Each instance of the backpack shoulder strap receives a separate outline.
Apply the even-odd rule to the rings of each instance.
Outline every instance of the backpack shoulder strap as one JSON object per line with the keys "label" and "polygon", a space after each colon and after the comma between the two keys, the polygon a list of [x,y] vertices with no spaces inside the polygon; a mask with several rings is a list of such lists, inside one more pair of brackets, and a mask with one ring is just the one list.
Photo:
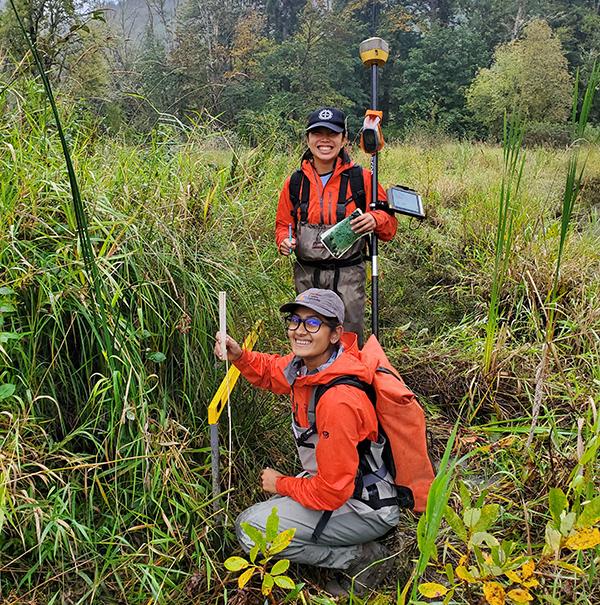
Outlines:
{"label": "backpack shoulder strap", "polygon": [[349,176],[351,193],[355,203],[358,208],[365,212],[367,207],[367,203],[366,196],[363,173],[363,168],[359,165],[354,165],[348,170]]}
{"label": "backpack shoulder strap", "polygon": [[317,404],[325,392],[331,388],[338,385],[348,385],[353,386],[365,392],[374,406],[376,405],[376,394],[374,388],[371,384],[364,382],[353,376],[349,375],[343,375],[334,379],[326,384],[318,385],[315,390],[314,399],[314,409],[316,413]]}
{"label": "backpack shoulder strap", "polygon": [[317,432],[316,419],[316,409],[319,401],[326,391],[335,386],[340,385],[348,385],[353,386],[367,393],[371,401],[375,406],[376,395],[373,387],[369,384],[360,380],[353,376],[349,375],[342,375],[325,384],[318,385],[315,389],[310,403],[308,409],[308,420],[310,424],[309,428],[296,438],[296,445],[305,446],[305,442]]}
{"label": "backpack shoulder strap", "polygon": [[348,170],[341,173],[339,190],[337,203],[336,208],[336,223],[341,221],[345,218],[346,212],[346,204],[351,200],[353,196],[348,199],[346,196],[347,192],[350,175],[349,174],[349,170]]}
{"label": "backpack shoulder strap", "polygon": [[291,213],[295,225],[298,221],[298,210],[300,210],[300,221],[304,223],[307,219],[308,211],[308,205],[310,190],[310,182],[302,170],[303,169],[297,169],[291,176],[289,183],[289,193],[292,204],[292,209]]}
{"label": "backpack shoulder strap", "polygon": [[[336,222],[339,222],[345,218],[346,212],[346,206],[350,200],[354,200],[356,207],[365,212],[366,208],[366,195],[362,167],[359,165],[355,165],[350,168],[342,172],[336,212]],[[351,196],[346,198],[348,183],[350,183]]]}

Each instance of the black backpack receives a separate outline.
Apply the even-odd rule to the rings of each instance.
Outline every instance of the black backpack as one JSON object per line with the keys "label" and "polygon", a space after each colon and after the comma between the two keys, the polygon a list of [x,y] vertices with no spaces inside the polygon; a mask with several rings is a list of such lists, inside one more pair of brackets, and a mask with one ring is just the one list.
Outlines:
{"label": "black backpack", "polygon": [[[360,208],[364,213],[366,210],[366,194],[364,185],[363,170],[360,165],[355,165],[350,168],[342,172],[336,211],[336,222],[339,222],[345,218],[346,214],[346,206],[350,201],[354,201],[357,208]],[[306,222],[308,214],[308,205],[310,197],[310,182],[308,178],[300,168],[292,174],[289,184],[289,193],[293,208],[291,212],[295,225],[297,225],[298,219],[298,210],[300,210],[300,222]],[[345,197],[349,181],[350,185],[351,195],[348,199]]]}

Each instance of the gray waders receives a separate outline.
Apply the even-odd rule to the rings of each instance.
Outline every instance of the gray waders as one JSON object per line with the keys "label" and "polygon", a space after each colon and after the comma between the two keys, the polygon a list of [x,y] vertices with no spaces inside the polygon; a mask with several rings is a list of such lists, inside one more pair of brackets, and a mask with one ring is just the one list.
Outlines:
{"label": "gray waders", "polygon": [[343,326],[345,330],[357,333],[360,347],[363,342],[363,331],[366,289],[366,275],[364,261],[365,239],[361,238],[339,259],[335,259],[323,245],[320,240],[320,235],[332,226],[320,225],[300,222],[296,230],[296,262],[294,268],[295,289],[298,294],[310,288],[331,289],[339,295],[345,305],[345,320]]}
{"label": "gray waders", "polygon": [[[376,540],[398,524],[399,518],[396,489],[391,476],[382,461],[385,438],[381,437],[377,444],[369,441],[359,444],[359,467],[353,496],[339,508],[333,511],[310,510],[288,496],[274,496],[265,502],[257,503],[241,513],[236,521],[236,531],[238,540],[245,551],[249,552],[254,544],[243,531],[240,524],[246,522],[264,532],[267,519],[273,507],[277,507],[280,522],[279,531],[295,527],[296,532],[289,546],[278,556],[299,563],[329,568],[346,569],[362,554],[362,548],[358,545]],[[308,412],[310,425],[308,429],[300,427],[292,420],[292,426],[303,471],[298,477],[309,477],[317,474],[316,449],[318,438],[315,410],[315,388]]]}
{"label": "gray waders", "polygon": [[[321,234],[332,226],[308,223],[308,207],[310,196],[310,182],[301,170],[296,170],[290,180],[290,196],[293,205],[292,218],[296,227],[296,262],[294,268],[295,289],[298,294],[310,288],[331,289],[339,295],[345,306],[345,315],[344,330],[357,333],[359,346],[363,345],[363,329],[366,291],[364,257],[366,246],[365,238],[360,239],[339,259],[334,258],[323,245],[320,240]],[[353,200],[356,206],[365,212],[366,202],[362,167],[355,165],[342,173],[336,208],[336,223],[344,219],[348,203]],[[351,197],[345,197],[350,184]]]}

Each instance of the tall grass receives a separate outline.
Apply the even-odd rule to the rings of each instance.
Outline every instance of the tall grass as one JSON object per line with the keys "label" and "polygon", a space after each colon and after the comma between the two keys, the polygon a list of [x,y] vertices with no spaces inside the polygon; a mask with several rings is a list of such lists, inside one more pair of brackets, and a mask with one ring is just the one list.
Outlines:
{"label": "tall grass", "polygon": [[[237,548],[229,528],[216,527],[212,510],[206,406],[223,374],[211,354],[219,289],[228,290],[231,330],[239,340],[259,316],[267,323],[258,350],[286,350],[276,308],[292,293],[291,260],[276,256],[272,226],[279,187],[299,156],[225,145],[202,122],[193,127],[162,123],[141,143],[108,136],[92,116],[59,99],[57,106],[88,215],[88,233],[104,298],[117,375],[110,371],[94,320],[100,318],[83,258],[60,138],[39,78],[0,82],[0,511],[0,596],[18,603],[223,603],[223,583],[234,598],[220,562]],[[523,454],[538,357],[539,325],[537,297],[552,285],[561,230],[553,205],[555,177],[568,161],[560,151],[529,150],[519,189],[528,196],[514,222],[510,264],[499,292],[499,319],[508,329],[495,343],[495,400],[507,413],[493,425],[459,426],[451,455],[458,459],[481,443],[480,455],[453,469],[471,480],[473,490],[504,477],[498,489],[507,510],[502,520],[506,539],[521,539],[523,503],[532,511],[527,527],[533,538],[544,533],[540,501],[550,479],[564,484],[577,461],[577,430],[573,428],[573,409],[596,397],[600,348],[598,218],[590,201],[573,207],[568,244],[563,247],[556,310],[555,339],[561,367],[549,364],[545,380],[551,405],[541,414],[536,431],[542,445],[534,457]],[[489,377],[481,376],[482,326],[487,320],[498,211],[497,201],[505,164],[503,150],[489,146],[445,143],[436,147],[388,146],[382,160],[383,176],[428,191],[429,221],[419,227],[401,219],[397,240],[382,246],[382,336],[389,354],[428,410],[434,460],[442,459],[463,400],[475,408],[489,406]],[[287,402],[242,386],[233,395],[234,456],[232,514],[261,497],[257,474],[265,463],[293,474],[292,444],[283,437],[287,428]],[[443,547],[444,526],[436,526],[435,497],[419,531],[422,549],[419,568],[428,574],[427,553]],[[600,153],[592,147],[579,199],[600,179]],[[440,474],[439,502],[449,494],[448,472]],[[417,524],[408,520],[407,542],[413,543]]]}
{"label": "tall grass", "polygon": [[96,309],[92,311],[93,326],[104,348],[103,353],[113,373],[112,346],[113,342],[110,336],[108,318],[106,313],[103,287],[98,274],[93,251],[88,231],[88,223],[67,141],[64,132],[52,89],[37,48],[28,33],[13,0],[9,0],[20,29],[24,36],[37,68],[52,111],[66,165],[71,192],[73,208],[75,214],[80,245],[91,288],[92,300],[101,317],[97,318]]}
{"label": "tall grass", "polygon": [[[226,152],[215,166],[213,154],[202,149],[203,132],[155,134],[151,146],[128,146],[117,140],[99,145],[97,126],[63,106],[63,130],[73,143],[70,153],[89,209],[88,236],[107,309],[106,322],[113,345],[111,357],[103,343],[100,316],[77,241],[78,218],[69,195],[59,135],[34,83],[5,88],[2,99],[12,111],[0,120],[2,143],[12,152],[0,161],[2,243],[0,250],[1,311],[0,342],[0,385],[14,385],[14,390],[1,398],[0,451],[2,538],[0,542],[0,594],[62,603],[66,597],[80,602],[175,602],[182,597],[181,588],[193,580],[196,592],[211,591],[220,570],[214,558],[226,542],[207,505],[211,493],[206,408],[218,378],[212,354],[212,336],[216,329],[217,293],[221,288],[231,292],[233,324],[240,337],[257,314],[269,317],[267,306],[256,307],[255,298],[271,299],[280,286],[270,286],[260,265],[274,262],[251,233],[263,220],[260,206],[244,207],[243,202],[254,199],[257,189],[247,176],[252,173],[252,157],[242,158],[235,171]],[[236,272],[241,260],[259,246],[251,275]],[[215,192],[212,177],[226,170],[228,176]],[[211,193],[206,220],[196,213]],[[241,216],[247,219],[242,229],[236,222]],[[184,139],[173,148],[174,137]],[[240,243],[234,233],[246,236]]]}
{"label": "tall grass", "polygon": [[575,142],[569,158],[562,198],[560,233],[557,255],[552,283],[547,299],[548,310],[540,363],[536,371],[536,383],[533,402],[531,429],[527,442],[527,447],[531,446],[534,434],[543,400],[545,378],[555,334],[557,305],[560,294],[560,281],[562,261],[565,247],[570,230],[574,207],[580,193],[587,161],[587,157],[581,158],[581,146],[584,141],[585,133],[596,90],[600,82],[600,64],[594,64],[585,91],[581,108],[578,116],[579,96],[579,74],[577,74],[574,88],[571,119]]}
{"label": "tall grass", "polygon": [[499,311],[501,291],[505,281],[510,262],[514,233],[514,217],[517,210],[519,191],[525,162],[525,158],[522,148],[523,129],[519,115],[515,113],[509,120],[505,114],[504,123],[503,152],[504,165],[498,203],[498,219],[496,231],[494,264],[493,269],[490,299],[483,358],[484,373],[488,375],[492,369],[493,355],[500,318]]}

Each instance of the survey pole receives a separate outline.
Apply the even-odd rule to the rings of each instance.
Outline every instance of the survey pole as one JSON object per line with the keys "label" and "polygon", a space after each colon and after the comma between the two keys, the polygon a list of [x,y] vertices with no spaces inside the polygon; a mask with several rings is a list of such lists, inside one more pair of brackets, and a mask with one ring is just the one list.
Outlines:
{"label": "survey pole", "polygon": [[[212,487],[213,503],[213,511],[217,514],[220,508],[219,496],[221,492],[220,485],[219,428],[219,419],[224,408],[229,399],[230,395],[240,376],[240,371],[233,365],[231,365],[211,401],[208,407],[208,423],[210,427],[211,462]],[[242,346],[244,350],[251,351],[256,343],[263,324],[263,320],[258,320],[251,331],[245,339]]]}
{"label": "survey pole", "polygon": [[[366,67],[370,68],[371,82],[371,111],[378,112],[378,71],[387,61],[389,54],[389,44],[380,37],[373,37],[363,41],[360,45],[359,50],[361,60]],[[378,339],[379,333],[379,323],[378,319],[379,311],[379,278],[378,255],[378,239],[374,232],[370,235],[369,241],[371,260],[371,288],[372,306],[371,331]],[[370,207],[373,211],[377,207],[378,187],[378,149],[371,154],[371,170],[372,174]]]}

